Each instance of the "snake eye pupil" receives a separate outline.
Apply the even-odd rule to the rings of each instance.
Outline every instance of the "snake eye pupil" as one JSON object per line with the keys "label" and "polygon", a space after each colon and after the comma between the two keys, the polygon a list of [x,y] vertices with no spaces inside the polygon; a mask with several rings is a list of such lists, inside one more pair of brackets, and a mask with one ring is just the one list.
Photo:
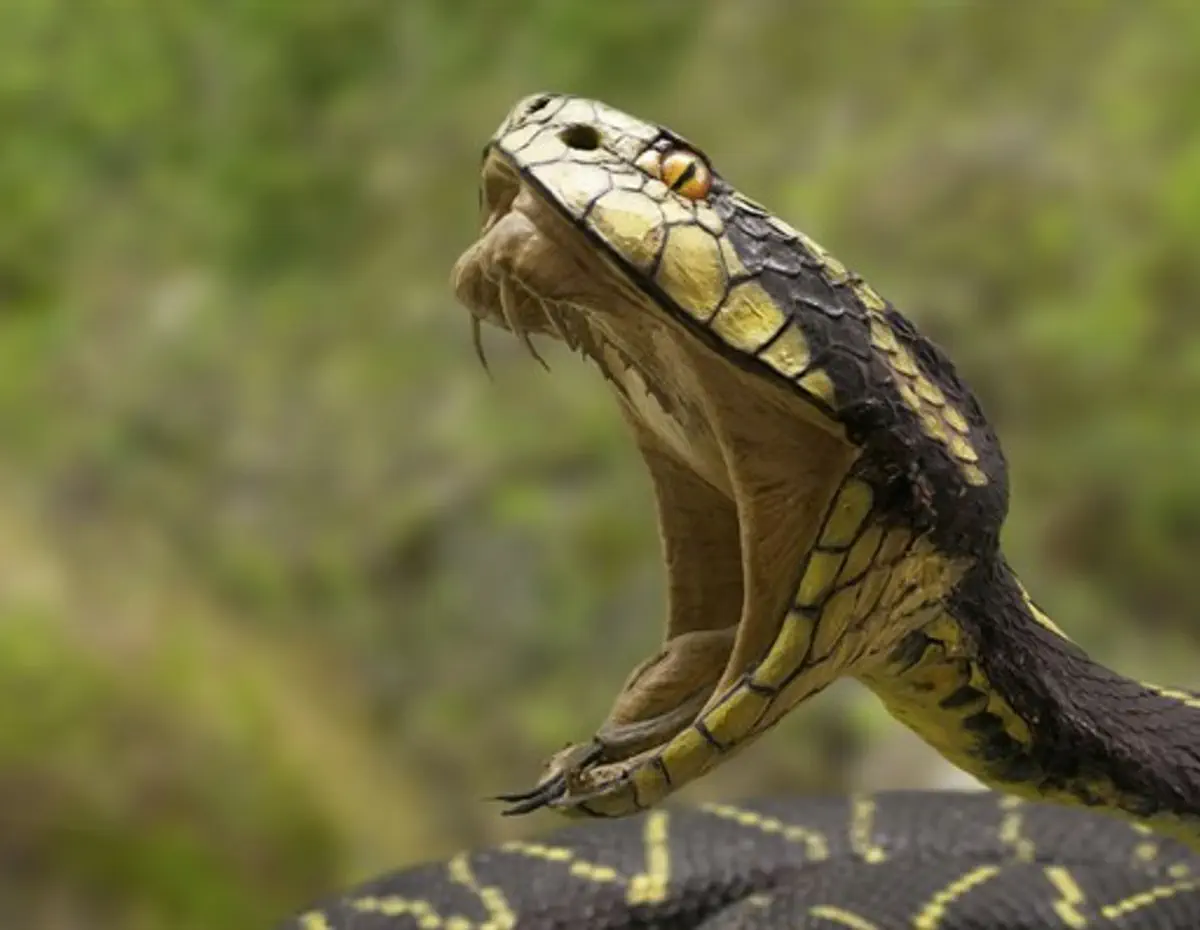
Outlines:
{"label": "snake eye pupil", "polygon": [[690,161],[682,170],[678,175],[670,184],[671,189],[677,191],[679,190],[696,176],[697,170],[695,161]]}
{"label": "snake eye pupil", "polygon": [[582,150],[596,150],[600,144],[599,132],[593,127],[585,124],[573,124],[564,128],[560,134],[561,141],[571,149]]}
{"label": "snake eye pupil", "polygon": [[661,162],[661,176],[663,181],[674,191],[690,199],[699,200],[707,196],[711,188],[711,174],[705,162],[694,152],[683,150],[677,150],[666,155]]}

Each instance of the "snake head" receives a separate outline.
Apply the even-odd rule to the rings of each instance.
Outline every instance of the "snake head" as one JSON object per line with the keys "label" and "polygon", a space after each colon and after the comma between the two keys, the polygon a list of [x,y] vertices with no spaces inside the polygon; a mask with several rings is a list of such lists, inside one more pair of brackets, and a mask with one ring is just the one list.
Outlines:
{"label": "snake head", "polygon": [[[706,592],[690,618],[672,604],[664,648],[634,673],[595,738],[551,758],[536,789],[508,797],[515,813],[547,806],[570,813],[620,816],[650,806],[751,743],[795,705],[878,652],[919,620],[888,614],[906,596],[932,605],[977,552],[994,546],[1007,502],[1006,473],[989,425],[948,361],[868,285],[812,240],[733,188],[701,150],[673,131],[587,99],[539,93],[516,104],[484,148],[480,175],[481,233],[453,267],[452,286],[478,329],[485,322],[513,332],[534,352],[531,335],[546,335],[582,352],[613,382],[644,457],[672,477],[653,476],[683,515],[668,541],[693,548],[688,582]],[[719,524],[724,538],[688,543]]]}
{"label": "snake head", "polygon": [[511,331],[524,339],[534,333],[551,336],[594,356],[599,343],[611,340],[614,320],[654,319],[657,323],[708,328],[752,350],[769,341],[779,327],[745,303],[757,298],[719,213],[722,201],[735,196],[702,153],[674,133],[594,101],[542,93],[521,101],[485,147],[481,172],[482,231],[478,239],[458,260],[451,275],[454,292],[475,318]]}

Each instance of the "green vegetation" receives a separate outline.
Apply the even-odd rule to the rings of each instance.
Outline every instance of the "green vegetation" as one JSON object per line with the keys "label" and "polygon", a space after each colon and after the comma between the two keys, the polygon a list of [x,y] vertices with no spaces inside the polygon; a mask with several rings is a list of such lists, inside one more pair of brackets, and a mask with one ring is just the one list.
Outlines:
{"label": "green vegetation", "polygon": [[[648,484],[602,385],[576,362],[551,351],[555,390],[509,339],[490,338],[494,385],[475,366],[464,313],[448,294],[449,265],[475,232],[478,148],[516,98],[538,89],[576,90],[669,124],[706,148],[726,176],[828,246],[947,345],[1002,431],[1014,471],[1010,555],[1043,606],[1098,655],[1138,674],[1194,686],[1200,507],[1200,8],[1182,3],[705,2],[492,3],[439,0],[170,0],[4,0],[0,23],[0,619],[0,915],[29,930],[90,926],[138,930],[261,927],[327,889],[393,866],[549,826],[551,819],[504,823],[481,797],[525,784],[548,753],[593,727],[625,674],[659,636],[661,586]],[[691,793],[691,797],[930,783],[945,773],[926,753],[908,753],[870,700],[848,685],[799,712],[774,736]]]}

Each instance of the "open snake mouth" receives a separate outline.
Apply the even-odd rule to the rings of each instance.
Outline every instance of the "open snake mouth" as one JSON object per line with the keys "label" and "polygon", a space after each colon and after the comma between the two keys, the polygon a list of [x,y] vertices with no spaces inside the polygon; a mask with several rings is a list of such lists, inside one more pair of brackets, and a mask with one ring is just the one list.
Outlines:
{"label": "open snake mouth", "polygon": [[[863,308],[884,304],[816,245],[727,186],[700,154],[669,132],[579,98],[537,97],[518,103],[486,148],[481,173],[482,233],[454,266],[453,289],[472,314],[476,338],[483,321],[511,331],[532,350],[531,336],[545,334],[581,352],[610,380],[654,484],[668,585],[667,621],[661,648],[631,673],[592,739],[553,756],[534,790],[509,797],[513,814],[548,806],[573,815],[620,816],[652,805],[748,746],[798,703],[818,692],[868,653],[891,647],[888,635],[869,643],[862,632],[876,610],[900,603],[908,585],[921,593],[941,585],[944,565],[911,547],[911,533],[869,526],[876,506],[873,486],[849,474],[861,451],[838,420],[839,393],[877,376]],[[878,317],[876,340],[903,353],[889,322]],[[920,373],[905,353],[904,370]]]}
{"label": "open snake mouth", "polygon": [[[451,281],[457,298],[470,310],[474,345],[486,367],[480,336],[483,322],[511,332],[544,365],[530,337],[543,336],[558,340],[596,366],[615,389],[633,418],[657,422],[687,443],[698,432],[695,413],[682,410],[683,402],[636,342],[654,341],[648,295],[636,288],[627,275],[585,231],[569,219],[500,153],[486,154],[481,174],[482,233],[455,263]],[[564,750],[548,764],[551,772],[588,768],[592,781],[600,782],[637,766],[693,725],[712,701],[734,653],[742,595],[738,530],[732,502],[725,502],[721,512],[704,518],[722,521],[727,531],[723,551],[711,554],[730,566],[729,610],[695,611],[692,628],[676,619],[669,624],[661,650],[634,669],[621,689],[611,714],[592,742]],[[695,453],[710,460],[711,470],[724,469],[715,446]],[[523,798],[513,810],[533,809],[545,802]],[[586,786],[578,785],[571,794],[586,797]]]}
{"label": "open snake mouth", "polygon": [[945,357],[864,281],[812,240],[729,186],[703,153],[669,130],[582,98],[541,93],[517,102],[486,146],[481,174],[482,233],[454,267],[454,291],[472,312],[476,341],[483,321],[511,331],[532,350],[531,335],[544,333],[580,351],[611,381],[654,485],[669,592],[663,646],[630,675],[593,739],[553,756],[534,790],[509,797],[511,814],[548,806],[575,815],[622,816],[653,805],[755,741],[798,704],[846,674],[866,679],[889,661],[904,662],[906,636],[942,619],[946,597],[999,532],[980,535],[981,518],[997,531],[1006,503],[1003,462],[983,415]]}

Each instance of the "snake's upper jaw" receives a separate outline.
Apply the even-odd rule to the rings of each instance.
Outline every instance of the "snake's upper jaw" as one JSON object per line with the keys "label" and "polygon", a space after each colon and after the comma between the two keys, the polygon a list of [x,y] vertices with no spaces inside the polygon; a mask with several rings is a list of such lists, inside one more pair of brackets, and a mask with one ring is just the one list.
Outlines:
{"label": "snake's upper jaw", "polygon": [[452,271],[452,286],[457,299],[470,310],[475,319],[509,330],[523,339],[533,332],[569,341],[562,318],[571,312],[570,302],[579,296],[582,270],[561,243],[562,236],[545,204],[539,200],[504,160],[494,156],[486,159],[482,176],[483,225],[478,239],[460,256]]}
{"label": "snake's upper jaw", "polygon": [[541,251],[545,249],[544,238],[527,211],[509,208],[515,196],[503,202],[503,207],[490,215],[479,238],[463,254],[455,264],[452,275],[453,289],[460,302],[466,306],[477,320],[485,321],[517,333],[545,331],[547,319],[543,302],[551,294],[535,291],[528,284],[536,275]]}
{"label": "snake's upper jaw", "polygon": [[502,154],[494,151],[485,158],[481,179],[482,228],[478,239],[465,250],[453,267],[451,282],[456,298],[470,310],[477,329],[483,321],[516,334],[536,357],[529,335],[547,336],[599,362],[598,335],[587,319],[593,315],[610,315],[625,308],[633,296],[600,252],[589,244],[584,234],[555,208]]}

